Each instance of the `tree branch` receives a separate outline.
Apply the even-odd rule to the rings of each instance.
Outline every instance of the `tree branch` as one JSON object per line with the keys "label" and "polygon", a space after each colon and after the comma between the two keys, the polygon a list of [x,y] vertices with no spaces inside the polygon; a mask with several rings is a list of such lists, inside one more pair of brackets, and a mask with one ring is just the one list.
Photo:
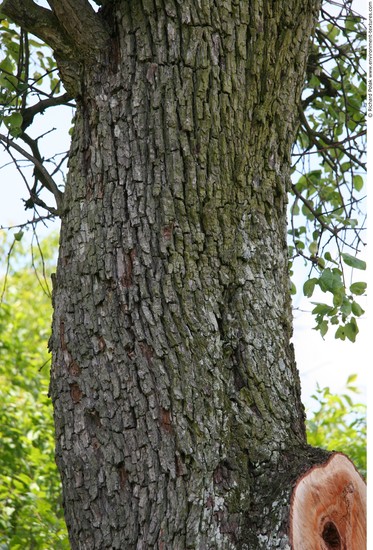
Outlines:
{"label": "tree branch", "polygon": [[21,224],[18,224],[7,226],[0,225],[0,230],[4,230],[8,231],[14,229],[20,229],[20,230],[30,225],[35,225],[39,222],[44,222],[47,220],[54,220],[55,216],[52,214],[48,214],[44,216],[39,216],[35,217],[35,214],[32,220],[29,220]]}
{"label": "tree branch", "polygon": [[323,141],[328,147],[327,148],[334,148],[339,149],[349,158],[358,165],[365,171],[366,169],[366,164],[358,159],[357,157],[351,154],[348,150],[341,147],[340,142],[335,142],[328,137],[324,134],[320,132],[313,130],[310,126],[304,112],[300,107],[299,112],[301,121],[309,138],[314,144],[320,152],[326,148],[320,142],[319,139]]}
{"label": "tree branch", "polygon": [[[43,164],[43,159],[40,153],[37,140],[33,139],[24,132],[19,136],[30,148],[32,155],[37,162],[41,165]],[[50,187],[50,181],[46,178],[44,173],[40,172],[40,171],[36,165],[34,170],[35,180],[35,185],[34,187],[36,195],[36,190],[37,182],[40,181],[41,185],[54,194],[52,189]],[[32,199],[34,201],[33,196]]]}
{"label": "tree branch", "polygon": [[93,9],[87,0],[48,0],[48,3],[52,9],[60,24],[69,37],[74,42],[85,57],[92,57],[92,53],[103,48],[108,43],[109,35],[100,18]]}
{"label": "tree branch", "polygon": [[4,0],[0,7],[1,11],[24,29],[39,37],[42,41],[47,43],[57,54],[65,58],[73,56],[74,52],[73,46],[70,42],[68,37],[63,30],[56,16],[52,11],[37,5],[31,0]]}
{"label": "tree branch", "polygon": [[32,124],[34,118],[37,114],[42,113],[48,108],[53,106],[57,106],[66,104],[71,98],[67,92],[57,97],[50,97],[46,99],[40,101],[34,105],[31,106],[24,109],[21,114],[23,119],[22,128],[23,131]]}
{"label": "tree branch", "polygon": [[[47,189],[51,191],[55,198],[57,207],[57,211],[52,213],[56,214],[60,214],[62,205],[63,194],[58,188],[55,182],[43,165],[38,159],[31,155],[21,147],[12,140],[6,136],[0,133],[0,140],[8,146],[14,149],[23,156],[32,162],[42,176],[43,184]],[[44,203],[41,205],[44,206]]]}
{"label": "tree branch", "polygon": [[293,192],[303,203],[317,220],[320,224],[324,230],[331,232],[335,236],[337,236],[340,229],[331,227],[322,220],[323,214],[316,211],[313,207],[312,203],[304,197],[301,193],[296,187],[297,186],[292,183],[291,188]]}
{"label": "tree branch", "polygon": [[0,10],[19,26],[37,36],[53,49],[64,85],[71,97],[77,97],[81,91],[80,85],[81,66],[85,59],[94,62],[97,58],[97,52],[101,50],[107,45],[109,34],[99,16],[95,12],[87,0],[49,0],[50,10],[39,6],[32,0],[4,0],[0,6]]}

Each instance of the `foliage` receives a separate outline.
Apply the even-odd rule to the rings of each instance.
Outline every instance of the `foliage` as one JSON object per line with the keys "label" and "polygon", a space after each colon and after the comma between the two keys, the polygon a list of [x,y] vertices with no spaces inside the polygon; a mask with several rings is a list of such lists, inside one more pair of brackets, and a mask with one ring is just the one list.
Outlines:
{"label": "foliage", "polygon": [[[28,197],[25,201],[25,209],[34,209],[36,218],[41,217],[36,207],[40,207],[52,214],[56,213],[54,208],[46,204],[40,197],[40,193],[43,188],[51,191],[57,200],[58,192],[52,178],[58,173],[63,175],[66,167],[67,152],[57,152],[50,158],[45,158],[42,149],[42,139],[56,128],[53,128],[36,137],[32,137],[28,129],[32,126],[36,116],[44,113],[48,108],[64,105],[70,105],[68,93],[64,93],[55,60],[50,48],[36,37],[19,28],[0,14],[0,122],[7,134],[0,134],[0,139],[6,147],[9,155],[20,173],[26,186]],[[32,184],[24,169],[27,165],[33,166]],[[15,142],[21,139],[26,148]],[[45,172],[48,165],[53,169],[49,172]]]}
{"label": "foliage", "polygon": [[37,38],[21,29],[2,16],[0,23],[0,37],[3,54],[0,64],[0,103],[2,107],[3,122],[13,137],[17,137],[21,135],[25,125],[29,126],[32,121],[28,119],[34,114],[29,110],[24,113],[30,102],[36,97],[40,100],[52,97],[61,92],[61,83],[55,61],[49,47]]}
{"label": "foliage", "polygon": [[293,154],[295,159],[292,190],[293,202],[291,208],[291,270],[295,258],[302,258],[311,264],[311,275],[303,288],[304,296],[311,298],[316,285],[330,297],[329,303],[314,303],[313,313],[316,317],[316,328],[324,336],[332,324],[336,326],[335,338],[355,340],[358,331],[357,320],[364,312],[358,301],[358,297],[365,293],[366,284],[359,279],[351,284],[347,282],[351,269],[365,270],[365,262],[358,257],[363,247],[365,215],[362,209],[364,202],[364,183],[366,148],[366,76],[363,66],[366,56],[366,36],[363,18],[351,10],[351,2],[324,2],[310,53],[306,82],[300,112],[300,129]]}
{"label": "foliage", "polygon": [[[33,257],[31,266],[27,265],[25,251],[16,235],[7,276],[6,287],[0,307],[0,441],[0,550],[27,548],[43,550],[47,548],[64,550],[69,548],[61,504],[60,481],[54,460],[54,446],[52,408],[48,395],[49,359],[47,348],[51,318],[51,302],[46,281],[54,262],[56,246],[56,237],[50,238],[40,246],[45,264]],[[9,245],[4,239],[0,245],[0,255],[5,258]]]}
{"label": "foliage", "polygon": [[367,465],[366,442],[366,405],[355,402],[354,398],[359,392],[355,385],[357,375],[350,375],[347,380],[344,393],[340,395],[331,393],[329,387],[321,388],[318,385],[316,393],[312,396],[319,408],[308,416],[307,429],[308,443],[314,446],[345,453],[354,463],[364,478],[366,474]]}

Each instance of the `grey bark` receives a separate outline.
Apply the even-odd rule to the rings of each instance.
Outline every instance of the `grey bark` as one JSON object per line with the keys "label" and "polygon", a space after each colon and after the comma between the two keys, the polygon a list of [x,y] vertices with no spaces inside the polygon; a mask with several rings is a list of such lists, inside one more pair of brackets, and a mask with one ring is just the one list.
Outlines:
{"label": "grey bark", "polygon": [[74,87],[78,105],[64,205],[58,269],[54,284],[53,363],[50,388],[55,410],[58,466],[62,477],[66,518],[72,549],[260,549],[289,548],[287,528],[290,491],[299,474],[325,455],[307,447],[298,373],[290,340],[292,328],[286,237],[286,199],[289,182],[289,157],[297,122],[297,111],[309,42],[319,2],[311,0],[269,1],[130,0],[107,3],[96,19],[112,36],[92,59],[78,57],[79,86]]}

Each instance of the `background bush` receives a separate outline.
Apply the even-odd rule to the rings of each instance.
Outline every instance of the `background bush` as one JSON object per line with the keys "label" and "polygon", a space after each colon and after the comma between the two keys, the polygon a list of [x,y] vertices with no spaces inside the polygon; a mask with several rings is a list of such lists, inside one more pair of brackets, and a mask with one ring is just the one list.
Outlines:
{"label": "background bush", "polygon": [[[50,274],[55,264],[55,252],[57,248],[57,237],[50,237],[40,246],[44,261],[44,266],[37,245],[34,256],[40,258],[33,260],[18,240],[14,241],[0,312],[0,527],[0,549],[22,549],[60,550],[69,548],[67,534],[61,504],[60,478],[54,460],[54,441],[52,408],[48,393],[50,358],[47,347],[51,323]],[[5,259],[9,250],[9,243],[3,241],[0,245],[0,256]],[[4,274],[0,283],[0,293],[4,288]],[[1,269],[7,268],[2,261]]]}

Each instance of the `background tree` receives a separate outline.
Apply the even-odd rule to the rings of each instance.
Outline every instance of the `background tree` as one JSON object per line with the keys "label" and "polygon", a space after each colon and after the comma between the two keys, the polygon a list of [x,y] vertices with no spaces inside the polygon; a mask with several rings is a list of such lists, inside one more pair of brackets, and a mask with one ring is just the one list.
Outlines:
{"label": "background tree", "polygon": [[367,460],[366,443],[366,405],[355,400],[359,390],[355,386],[357,375],[350,375],[343,391],[340,395],[333,394],[328,387],[322,388],[318,387],[313,397],[317,405],[314,411],[308,415],[307,428],[307,439],[310,444],[331,450],[343,452],[349,456],[364,477],[366,477]]}
{"label": "background tree", "polygon": [[[317,3],[293,2],[284,7],[258,3],[194,6],[193,2],[155,6],[151,3],[106,2],[97,15],[84,0],[72,8],[68,2],[51,2],[47,11],[31,2],[6,1],[2,8],[26,29],[38,35],[52,47],[68,94],[77,99],[78,107],[70,159],[70,172],[64,196],[34,154],[28,156],[57,203],[48,212],[61,215],[62,226],[59,267],[55,281],[52,389],[57,431],[57,456],[63,480],[66,516],[72,547],[168,547],[271,548],[288,542],[289,498],[293,484],[308,467],[325,461],[329,455],[306,446],[299,383],[290,344],[291,325],[286,246],[286,192],[290,183],[290,150],[298,124],[298,106],[311,31],[317,11]],[[329,523],[314,534],[328,543]],[[45,206],[34,188],[29,193],[35,205]],[[5,135],[0,138],[11,148],[19,147]],[[333,281],[338,274],[326,267]]]}
{"label": "background tree", "polygon": [[[50,548],[62,550],[69,547],[63,516],[60,483],[54,460],[54,442],[52,410],[48,393],[50,359],[47,354],[46,343],[49,337],[52,311],[47,279],[55,262],[57,239],[50,237],[40,248],[44,262],[44,266],[40,260],[38,245],[34,242],[34,259],[26,255],[19,241],[15,241],[12,253],[12,263],[9,267],[6,279],[4,275],[0,280],[1,289],[4,290],[0,310],[0,467],[0,545],[2,549],[32,548],[40,550]],[[9,243],[3,239],[0,246],[1,257],[6,257]]]}

